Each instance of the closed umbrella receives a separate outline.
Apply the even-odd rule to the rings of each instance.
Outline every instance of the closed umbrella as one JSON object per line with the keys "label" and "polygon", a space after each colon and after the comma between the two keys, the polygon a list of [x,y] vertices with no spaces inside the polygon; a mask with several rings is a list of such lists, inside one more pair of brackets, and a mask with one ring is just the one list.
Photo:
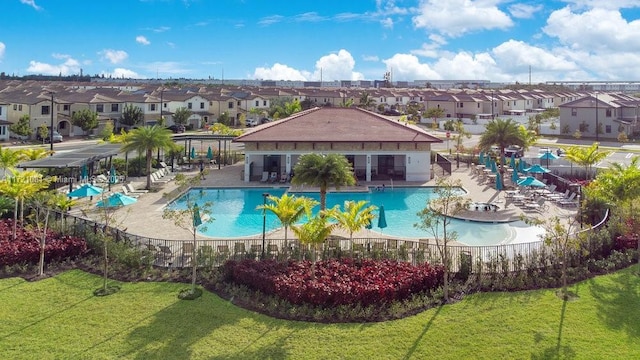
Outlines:
{"label": "closed umbrella", "polygon": [[524,169],[524,172],[533,173],[547,173],[551,171],[547,169],[538,164],[535,164],[530,167]]}
{"label": "closed umbrella", "polygon": [[512,179],[511,177],[513,183],[517,183],[519,179],[518,169],[516,168],[513,169],[512,177]]}
{"label": "closed umbrella", "polygon": [[202,224],[202,220],[197,203],[195,203],[193,209],[193,226],[196,227]]}
{"label": "closed umbrella", "polygon": [[387,227],[387,225],[385,213],[384,206],[381,206],[379,211],[378,224],[378,228],[383,229]]}
{"label": "closed umbrella", "polygon": [[485,159],[484,161],[484,152],[482,151],[480,151],[479,155],[479,159],[478,163],[480,164],[484,163]]}
{"label": "closed umbrella", "polygon": [[111,166],[109,174],[109,184],[116,184],[118,181],[116,171],[114,166]]}
{"label": "closed umbrella", "polygon": [[515,170],[516,168],[515,153],[512,153],[510,159],[510,167]]}
{"label": "closed umbrella", "polygon": [[546,185],[542,182],[531,176],[528,176],[518,181],[517,183],[519,186],[540,187],[545,187]]}
{"label": "closed umbrella", "polygon": [[83,165],[81,169],[81,181],[85,181],[88,177],[88,170],[86,165]]}
{"label": "closed umbrella", "polygon": [[213,158],[213,152],[211,146],[208,147],[208,148],[206,157],[211,161]]}
{"label": "closed umbrella", "polygon": [[491,167],[491,171],[494,173],[498,172],[497,171],[497,169],[496,162],[492,160],[490,165]]}
{"label": "closed umbrella", "polygon": [[506,159],[504,154],[501,154],[501,160],[500,165],[502,165],[504,167],[506,164]]}
{"label": "closed umbrella", "polygon": [[554,160],[558,159],[558,155],[557,157],[553,152],[548,151],[539,155],[539,159],[543,159],[546,160],[546,165],[548,169],[549,166],[549,160]]}
{"label": "closed umbrella", "polygon": [[136,199],[126,195],[122,193],[114,193],[105,199],[97,202],[97,206],[105,208],[120,207],[130,205],[138,201]]}
{"label": "closed umbrella", "polygon": [[499,191],[503,189],[502,183],[502,179],[500,174],[499,171],[496,175],[496,191],[497,189]]}
{"label": "closed umbrella", "polygon": [[192,147],[190,155],[191,158],[194,159],[196,158],[196,152],[195,147]]}
{"label": "closed umbrella", "polygon": [[90,197],[98,195],[102,193],[104,191],[100,188],[95,186],[88,183],[84,184],[78,188],[68,193],[69,198],[70,197]]}

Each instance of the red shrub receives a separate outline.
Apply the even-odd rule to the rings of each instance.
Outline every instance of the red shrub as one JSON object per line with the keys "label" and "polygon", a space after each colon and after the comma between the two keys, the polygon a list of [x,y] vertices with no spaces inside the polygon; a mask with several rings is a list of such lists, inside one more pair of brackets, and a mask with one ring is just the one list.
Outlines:
{"label": "red shrub", "polygon": [[[36,264],[39,260],[40,252],[39,238],[37,233],[19,226],[15,229],[17,237],[15,241],[12,238],[13,220],[4,220],[0,222],[0,266],[28,263]],[[84,254],[87,249],[86,243],[84,239],[59,234],[52,232],[48,232],[45,248],[45,261],[49,262],[56,261]]]}
{"label": "red shrub", "polygon": [[413,294],[434,289],[442,284],[443,267],[426,264],[415,266],[407,263],[388,260],[373,260],[333,259],[313,264],[307,261],[291,261],[287,263],[277,263],[273,261],[259,261],[247,260],[240,262],[229,261],[226,265],[226,274],[230,280],[267,294],[279,296],[295,304],[305,303],[322,306],[332,306],[358,303],[365,305],[377,304],[406,299]]}

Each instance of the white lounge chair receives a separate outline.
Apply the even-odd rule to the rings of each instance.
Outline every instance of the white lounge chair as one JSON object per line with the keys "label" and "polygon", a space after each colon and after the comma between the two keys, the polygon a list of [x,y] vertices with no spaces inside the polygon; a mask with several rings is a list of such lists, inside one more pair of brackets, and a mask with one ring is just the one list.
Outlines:
{"label": "white lounge chair", "polygon": [[144,193],[148,193],[148,190],[144,189],[135,189],[132,184],[126,184],[125,187],[129,193],[140,193],[140,194]]}
{"label": "white lounge chair", "polygon": [[578,202],[575,200],[576,194],[572,192],[568,199],[564,200],[561,200],[557,201],[558,205],[561,206],[578,206]]}
{"label": "white lounge chair", "polygon": [[268,181],[269,179],[269,172],[264,171],[262,174],[262,178],[261,178],[260,182],[264,183]]}
{"label": "white lounge chair", "polygon": [[122,193],[127,196],[135,198],[139,197],[142,194],[138,193],[136,194],[129,191],[128,190],[126,186],[122,186],[121,189],[122,189]]}

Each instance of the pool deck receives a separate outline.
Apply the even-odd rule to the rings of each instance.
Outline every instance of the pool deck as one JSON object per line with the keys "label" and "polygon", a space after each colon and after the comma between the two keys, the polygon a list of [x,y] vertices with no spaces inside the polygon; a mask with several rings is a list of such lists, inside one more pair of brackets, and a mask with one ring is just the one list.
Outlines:
{"label": "pool deck", "polygon": [[[525,211],[505,197],[505,191],[496,191],[495,186],[485,182],[463,163],[457,170],[454,163],[454,169],[451,175],[452,179],[459,179],[471,202],[492,203],[498,205],[499,211],[462,211],[458,217],[470,221],[495,222],[507,222],[520,220],[524,217],[549,218],[555,216],[566,218],[576,213],[577,207],[562,207],[551,201],[547,201],[548,209],[542,213],[534,210]],[[165,195],[178,188],[174,180],[166,183],[154,184],[158,191],[141,194],[135,204],[116,210],[116,222],[118,227],[136,235],[159,239],[192,240],[192,234],[187,230],[175,226],[171,220],[161,218],[166,204],[172,200]],[[220,169],[216,167],[209,169],[205,179],[200,181],[200,185],[204,187],[248,187],[275,188],[290,187],[289,183],[278,183],[268,184],[257,182],[245,183],[240,179],[245,164],[239,163],[234,165],[224,167]],[[362,183],[357,186],[340,188],[344,191],[366,191],[368,186],[378,186],[384,183],[387,189],[392,190],[390,182],[377,182]],[[395,181],[392,186],[436,186],[436,179],[424,183]],[[142,189],[146,180],[142,178],[130,179],[135,189]],[[268,232],[267,236],[271,238],[283,238],[283,229]],[[354,234],[354,237],[371,237],[375,231],[371,230],[364,230],[360,233]],[[89,218],[99,219],[99,214],[93,205],[93,210],[88,213]],[[200,170],[194,167],[193,171],[185,171],[186,175],[196,176]],[[305,186],[302,191],[310,191],[317,190]],[[115,186],[112,191],[120,191],[121,186]],[[509,186],[510,180],[505,178],[505,185]],[[71,212],[78,215],[78,208]],[[442,175],[436,173],[436,178]],[[387,233],[383,237],[390,237]],[[338,233],[335,235],[347,235]],[[298,187],[296,191],[302,190]]]}

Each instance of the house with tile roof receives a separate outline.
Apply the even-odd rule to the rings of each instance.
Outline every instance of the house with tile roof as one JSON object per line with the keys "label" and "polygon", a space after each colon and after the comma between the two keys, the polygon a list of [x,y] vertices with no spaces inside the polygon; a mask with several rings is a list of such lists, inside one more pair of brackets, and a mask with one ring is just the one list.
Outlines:
{"label": "house with tile roof", "polygon": [[431,179],[431,144],[443,142],[416,126],[388,118],[375,113],[358,108],[327,107],[315,108],[303,111],[281,120],[259,126],[233,140],[245,144],[244,182],[261,180],[263,173],[276,173],[279,177],[283,174],[290,174],[300,156],[307,153],[337,153],[345,155],[352,165],[357,178],[364,181],[396,179],[395,180],[424,182]]}
{"label": "house with tile roof", "polygon": [[599,136],[605,138],[617,138],[619,133],[624,133],[629,137],[635,132],[640,131],[640,125],[637,120],[640,115],[640,100],[631,96],[620,94],[598,93],[594,93],[566,103],[559,106],[560,114],[559,118],[561,133],[566,134],[573,134],[577,130],[581,132],[583,136],[592,137],[596,137],[596,129],[599,128]]}

